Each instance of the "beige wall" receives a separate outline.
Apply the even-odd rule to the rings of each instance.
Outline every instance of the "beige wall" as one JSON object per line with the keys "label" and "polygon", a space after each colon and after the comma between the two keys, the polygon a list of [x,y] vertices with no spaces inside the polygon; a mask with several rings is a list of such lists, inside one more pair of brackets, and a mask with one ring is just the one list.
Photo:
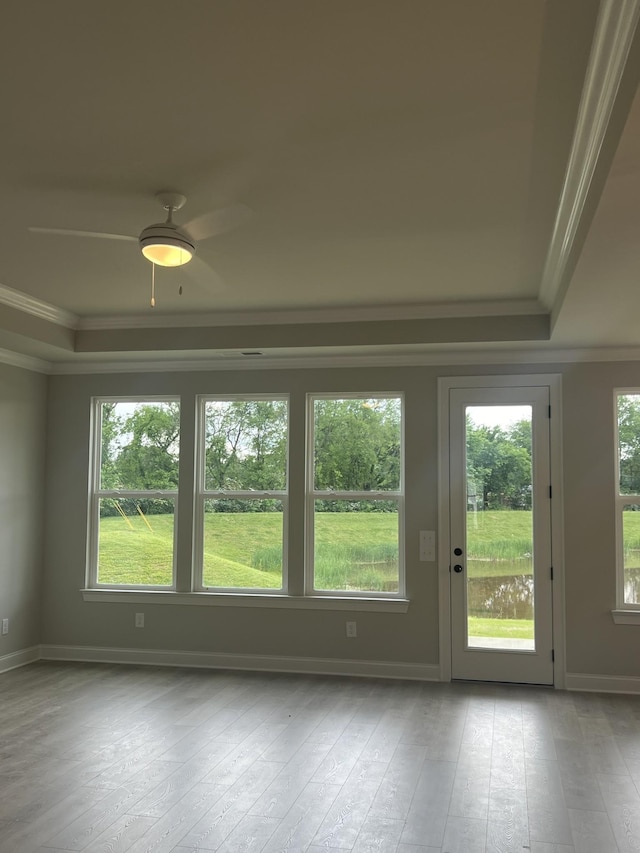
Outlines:
{"label": "beige wall", "polygon": [[46,377],[18,368],[0,364],[0,618],[9,618],[9,634],[0,637],[0,657],[35,646],[40,642],[40,612],[42,561],[43,493],[46,404]]}
{"label": "beige wall", "polygon": [[615,605],[615,518],[614,505],[615,477],[614,414],[613,389],[617,387],[640,387],[640,365],[632,362],[565,367],[563,383],[564,391],[564,496],[567,668],[569,672],[640,676],[640,626],[614,625],[610,612]]}
{"label": "beige wall", "polygon": [[[437,376],[477,373],[517,373],[519,369],[502,366],[438,367],[170,373],[62,376],[50,377],[47,482],[47,525],[43,643],[347,659],[434,665],[438,663],[438,585],[435,564],[418,562],[418,530],[437,528]],[[95,395],[180,394],[184,410],[192,412],[196,393],[289,392],[293,425],[302,423],[306,392],[383,391],[404,392],[406,401],[407,510],[406,519],[407,590],[411,603],[408,614],[357,612],[358,640],[344,638],[344,623],[350,612],[214,607],[121,604],[84,602],[79,591],[85,583],[89,415],[90,398]],[[640,676],[640,627],[613,625],[610,612],[615,603],[613,480],[613,387],[640,385],[640,364],[612,363],[593,365],[531,365],[520,372],[563,373],[566,625],[567,672],[574,673]],[[303,551],[301,502],[303,494],[302,441],[292,444],[290,561],[301,561]],[[143,632],[134,628],[134,611],[144,609],[147,623]],[[182,434],[183,455],[190,451],[190,436]],[[189,521],[183,501],[181,523]],[[557,578],[563,567],[556,563]]]}

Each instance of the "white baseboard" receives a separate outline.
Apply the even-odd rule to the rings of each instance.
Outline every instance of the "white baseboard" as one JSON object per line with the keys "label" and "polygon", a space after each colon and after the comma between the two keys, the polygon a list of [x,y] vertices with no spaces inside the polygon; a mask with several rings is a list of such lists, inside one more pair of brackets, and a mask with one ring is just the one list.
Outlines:
{"label": "white baseboard", "polygon": [[597,675],[574,673],[566,673],[565,689],[569,690],[614,693],[640,694],[640,677],[626,676],[617,676]]}
{"label": "white baseboard", "polygon": [[[429,681],[440,681],[440,667],[436,665],[393,662],[269,656],[120,648],[45,644],[17,651],[0,657],[0,673],[41,660],[74,661],[242,670],[387,678]],[[566,673],[565,689],[576,691],[640,694],[640,677]]]}
{"label": "white baseboard", "polygon": [[297,657],[290,657],[156,650],[56,645],[41,645],[40,656],[43,660],[59,660],[152,665],[280,672],[307,674],[341,675],[434,681],[440,681],[440,668],[436,665],[357,660],[345,660]]}
{"label": "white baseboard", "polygon": [[39,646],[36,646],[0,656],[0,674],[8,671],[34,662],[40,659],[41,655]]}

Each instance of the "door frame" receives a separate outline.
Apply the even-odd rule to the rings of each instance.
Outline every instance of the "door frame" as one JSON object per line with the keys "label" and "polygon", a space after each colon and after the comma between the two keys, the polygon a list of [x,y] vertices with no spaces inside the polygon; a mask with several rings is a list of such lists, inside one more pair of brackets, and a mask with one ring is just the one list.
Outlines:
{"label": "door frame", "polygon": [[566,676],[565,633],[564,557],[562,475],[562,447],[561,376],[557,374],[515,374],[511,375],[485,375],[442,377],[438,378],[438,560],[440,680],[451,681],[452,671],[450,564],[450,494],[449,471],[450,447],[450,422],[449,393],[451,389],[468,388],[496,388],[542,386],[548,387],[551,408],[550,431],[550,473],[552,493],[551,510],[551,547],[554,575],[552,596],[554,649],[554,688],[564,688]]}

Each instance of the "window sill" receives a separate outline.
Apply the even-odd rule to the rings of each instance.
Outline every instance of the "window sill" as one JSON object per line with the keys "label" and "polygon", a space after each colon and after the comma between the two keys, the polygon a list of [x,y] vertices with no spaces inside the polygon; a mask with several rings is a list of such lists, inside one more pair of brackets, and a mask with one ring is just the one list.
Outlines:
{"label": "window sill", "polygon": [[186,593],[156,590],[88,589],[81,590],[84,601],[97,602],[178,605],[252,607],[283,609],[311,609],[407,613],[410,603],[408,599],[325,596],[308,596],[300,597],[277,594],[191,592]]}
{"label": "window sill", "polygon": [[615,624],[640,625],[640,610],[623,610],[611,610],[613,620]]}

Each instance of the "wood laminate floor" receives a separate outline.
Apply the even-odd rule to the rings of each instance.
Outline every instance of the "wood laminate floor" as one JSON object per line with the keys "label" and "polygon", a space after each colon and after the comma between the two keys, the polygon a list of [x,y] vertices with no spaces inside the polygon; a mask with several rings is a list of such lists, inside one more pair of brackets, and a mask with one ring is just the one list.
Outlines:
{"label": "wood laminate floor", "polygon": [[444,684],[215,671],[41,662],[0,676],[0,853],[43,853],[58,850],[98,853],[186,853],[197,850],[231,853],[326,853],[331,850],[358,853],[611,853],[640,850],[640,697],[560,692],[542,688],[472,684]]}

